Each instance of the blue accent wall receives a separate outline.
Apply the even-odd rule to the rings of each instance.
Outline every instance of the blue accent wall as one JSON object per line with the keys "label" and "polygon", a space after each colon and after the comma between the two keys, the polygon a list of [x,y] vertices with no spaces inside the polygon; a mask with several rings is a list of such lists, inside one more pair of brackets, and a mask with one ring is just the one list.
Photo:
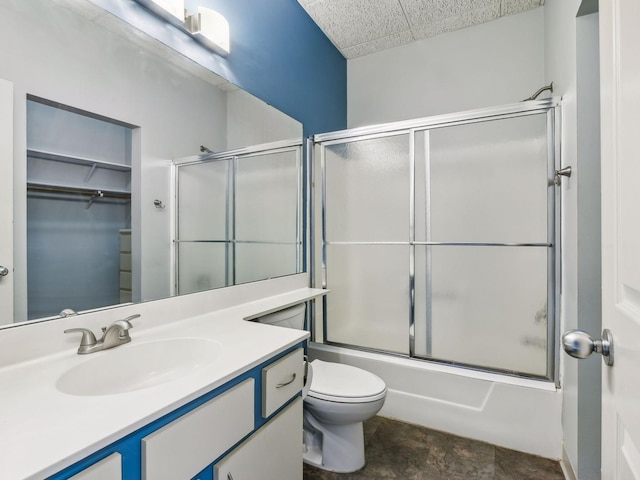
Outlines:
{"label": "blue accent wall", "polygon": [[230,24],[231,54],[215,63],[221,68],[217,73],[290,116],[303,123],[305,136],[330,131],[345,129],[347,125],[347,61],[311,19],[296,0],[188,0],[184,3],[189,11],[197,11],[198,5],[214,9],[226,17]]}

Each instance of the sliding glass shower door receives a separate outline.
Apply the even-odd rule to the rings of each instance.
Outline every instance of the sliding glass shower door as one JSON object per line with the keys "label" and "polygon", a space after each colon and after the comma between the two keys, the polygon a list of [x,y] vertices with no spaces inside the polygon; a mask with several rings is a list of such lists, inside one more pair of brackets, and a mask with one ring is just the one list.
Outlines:
{"label": "sliding glass shower door", "polygon": [[322,283],[331,290],[323,309],[324,342],[417,357],[476,368],[553,379],[555,367],[556,259],[556,192],[554,174],[557,149],[556,120],[557,105],[549,100],[502,108],[396,124],[324,135],[315,139],[320,158],[322,210]]}
{"label": "sliding glass shower door", "polygon": [[260,145],[238,150],[176,161],[175,170],[176,190],[175,287],[178,294],[191,293],[296,273],[302,270],[302,191],[301,144],[297,141]]}
{"label": "sliding glass shower door", "polygon": [[324,234],[324,251],[327,262],[327,281],[332,291],[326,314],[329,338],[335,342],[399,353],[408,354],[407,331],[409,278],[407,274],[410,258],[410,249],[407,234],[409,230],[409,190],[411,171],[408,160],[410,152],[410,139],[407,133],[376,138],[326,144],[324,152],[324,185],[328,189],[325,197],[326,215]]}

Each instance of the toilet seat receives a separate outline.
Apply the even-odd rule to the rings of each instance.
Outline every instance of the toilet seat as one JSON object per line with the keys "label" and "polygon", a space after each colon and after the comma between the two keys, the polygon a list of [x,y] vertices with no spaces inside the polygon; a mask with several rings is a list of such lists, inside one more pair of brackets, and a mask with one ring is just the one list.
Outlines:
{"label": "toilet seat", "polygon": [[313,380],[307,396],[317,399],[343,403],[356,403],[373,402],[384,398],[386,394],[386,386],[383,380],[372,373],[353,366],[318,360],[314,360],[310,364],[313,369]]}

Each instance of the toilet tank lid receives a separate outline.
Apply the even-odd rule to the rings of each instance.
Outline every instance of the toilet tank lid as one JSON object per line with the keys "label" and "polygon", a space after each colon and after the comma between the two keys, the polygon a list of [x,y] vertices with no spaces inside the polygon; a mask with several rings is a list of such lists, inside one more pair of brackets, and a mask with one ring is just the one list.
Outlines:
{"label": "toilet tank lid", "polygon": [[384,381],[373,373],[367,371],[353,366],[331,362],[325,362],[317,359],[311,362],[311,366],[313,370],[313,378],[310,391],[310,395],[316,393],[333,397],[356,398],[364,398],[376,396],[386,391],[386,385]]}
{"label": "toilet tank lid", "polygon": [[276,323],[293,318],[299,315],[304,314],[305,308],[305,304],[303,303],[290,307],[262,316],[257,319],[259,323]]}

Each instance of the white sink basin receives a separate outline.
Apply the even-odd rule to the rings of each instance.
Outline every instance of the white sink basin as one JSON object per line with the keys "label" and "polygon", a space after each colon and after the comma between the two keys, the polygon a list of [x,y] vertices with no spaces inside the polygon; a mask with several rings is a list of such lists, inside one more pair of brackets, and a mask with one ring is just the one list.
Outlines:
{"label": "white sink basin", "polygon": [[92,396],[118,394],[156,386],[194,373],[215,362],[221,349],[221,344],[213,340],[198,338],[173,338],[169,339],[135,344],[135,338],[132,343],[87,355],[88,358],[59,377],[56,386],[59,391],[73,395]]}

